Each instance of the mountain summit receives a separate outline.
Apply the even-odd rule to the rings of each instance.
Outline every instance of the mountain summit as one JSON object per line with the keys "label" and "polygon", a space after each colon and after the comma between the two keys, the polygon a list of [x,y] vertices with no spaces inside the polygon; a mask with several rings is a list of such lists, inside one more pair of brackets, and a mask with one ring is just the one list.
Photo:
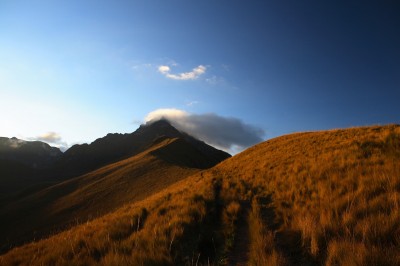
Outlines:
{"label": "mountain summit", "polygon": [[7,189],[0,193],[0,215],[3,225],[0,229],[0,234],[4,239],[0,241],[0,252],[20,243],[45,236],[53,231],[69,227],[78,219],[85,219],[89,220],[114,210],[129,202],[134,202],[145,198],[204,169],[212,167],[231,155],[210,146],[171,126],[168,121],[161,120],[142,125],[134,132],[130,134],[109,134],[89,144],[75,145],[62,154],[56,162],[46,169],[25,169],[24,176],[28,176],[29,180],[24,184],[25,179],[15,176],[8,178],[0,177],[0,186],[9,188],[15,193],[7,195]]}
{"label": "mountain summit", "polygon": [[[141,125],[135,132],[128,134],[109,134],[89,144],[76,144],[63,153],[59,149],[39,141],[26,141],[14,138],[0,138],[0,199],[3,193],[10,194],[39,183],[52,183],[64,180],[92,171],[101,167],[136,155],[144,151],[160,140],[170,138],[186,142],[196,152],[187,156],[184,163],[186,167],[201,169],[209,168],[230,157],[228,153],[219,150],[183,132],[179,131],[166,120],[158,120]],[[176,152],[169,147],[169,154],[163,154],[165,160]],[[192,158],[193,154],[197,155]]]}
{"label": "mountain summit", "polygon": [[[1,265],[134,265],[194,265],[215,265],[223,262],[227,265],[359,265],[400,265],[399,237],[400,159],[400,125],[388,125],[313,132],[294,133],[265,141],[207,170],[188,167],[207,158],[185,138],[158,137],[143,152],[31,194],[5,207],[0,213],[2,225],[0,229],[0,253],[12,248],[7,254],[0,256]],[[143,126],[136,133],[149,130],[159,132],[158,126],[174,131],[169,125],[162,122]],[[18,244],[34,241],[19,248],[14,248]],[[46,235],[48,239],[38,240]]]}
{"label": "mountain summit", "polygon": [[189,143],[202,154],[208,158],[208,162],[203,162],[194,166],[202,169],[211,167],[225,159],[231,157],[228,153],[218,150],[207,144],[183,132],[179,131],[166,120],[158,120],[140,126],[135,132],[128,134],[109,134],[102,138],[100,138],[89,144],[74,145],[65,152],[57,167],[62,169],[62,174],[68,176],[80,174],[97,168],[110,163],[133,156],[147,149],[156,141],[160,138],[176,138],[184,140]]}

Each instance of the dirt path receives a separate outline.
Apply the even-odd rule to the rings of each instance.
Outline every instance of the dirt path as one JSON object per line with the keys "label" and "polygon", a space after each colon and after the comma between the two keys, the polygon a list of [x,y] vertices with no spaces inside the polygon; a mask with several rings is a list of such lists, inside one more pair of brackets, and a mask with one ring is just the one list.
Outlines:
{"label": "dirt path", "polygon": [[302,246],[302,240],[300,231],[290,230],[283,230],[275,233],[275,244],[277,249],[283,254],[287,261],[289,265],[294,265],[311,266],[318,265]]}
{"label": "dirt path", "polygon": [[283,226],[283,222],[277,217],[274,206],[272,197],[271,195],[264,198],[260,198],[259,201],[260,209],[262,220],[266,227],[274,233],[274,245],[277,251],[284,257],[285,261],[285,265],[295,265],[312,266],[317,265],[311,256],[306,251],[302,244],[302,237],[300,231],[284,229]]}
{"label": "dirt path", "polygon": [[275,248],[283,257],[285,261],[284,265],[299,265],[310,266],[317,265],[311,256],[307,252],[304,248],[302,244],[302,237],[300,231],[284,229],[283,226],[283,221],[279,219],[276,214],[274,205],[272,195],[266,196],[268,197],[259,198],[258,203],[260,207],[260,212],[262,221],[266,228],[274,233],[274,244]]}
{"label": "dirt path", "polygon": [[228,260],[228,266],[243,266],[247,265],[249,257],[250,238],[249,233],[248,217],[250,208],[251,207],[249,202],[241,202],[241,212],[239,213],[237,227],[236,235],[232,250],[229,252],[227,262]]}
{"label": "dirt path", "polygon": [[[273,240],[275,248],[281,255],[285,262],[281,265],[292,265],[313,266],[319,265],[308,253],[302,245],[302,237],[300,231],[284,229],[282,221],[277,217],[271,196],[259,198],[258,202],[260,209],[261,220],[268,229],[274,233],[274,240]],[[241,202],[241,212],[239,213],[235,240],[232,249],[227,256],[227,266],[243,266],[248,265],[249,257],[250,241],[249,224],[248,219],[251,208],[251,204],[248,202]]]}

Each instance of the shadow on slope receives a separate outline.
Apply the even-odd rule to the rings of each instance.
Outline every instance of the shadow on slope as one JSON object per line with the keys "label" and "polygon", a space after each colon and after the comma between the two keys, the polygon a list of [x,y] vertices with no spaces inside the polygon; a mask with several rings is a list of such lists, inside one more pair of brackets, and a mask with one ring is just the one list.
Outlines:
{"label": "shadow on slope", "polygon": [[212,165],[204,154],[200,152],[185,140],[163,137],[154,142],[146,151],[129,158],[103,167],[87,174],[71,179],[36,192],[6,206],[0,214],[2,218],[0,233],[2,237],[2,251],[6,250],[12,245],[40,238],[69,227],[92,219],[111,211],[125,204],[143,199],[197,172],[201,169]]}
{"label": "shadow on slope", "polygon": [[[195,174],[142,201],[125,206],[91,222],[82,224],[48,239],[22,246],[0,257],[0,263],[18,265],[65,264],[92,265],[217,265],[226,262],[228,251],[235,251],[235,239],[247,238],[250,242],[242,249],[249,249],[249,253],[240,257],[241,262],[259,265],[400,265],[400,253],[398,248],[400,239],[400,203],[400,159],[398,151],[400,140],[400,127],[395,125],[372,127],[292,134],[264,142],[249,149],[211,169]],[[241,202],[251,202],[252,206],[248,213],[249,233],[245,231],[246,222],[241,221],[241,208],[248,209]],[[135,222],[145,213],[145,223]]]}
{"label": "shadow on slope", "polygon": [[135,132],[128,134],[109,134],[102,138],[96,140],[90,144],[74,145],[64,153],[64,156],[52,170],[60,177],[66,178],[72,176],[76,176],[105,165],[111,163],[130,157],[143,152],[152,145],[154,141],[160,138],[178,138],[186,141],[208,158],[208,167],[213,166],[225,159],[231,157],[227,153],[216,149],[203,142],[198,140],[183,132],[179,131],[175,128],[166,120],[161,120],[141,125]]}

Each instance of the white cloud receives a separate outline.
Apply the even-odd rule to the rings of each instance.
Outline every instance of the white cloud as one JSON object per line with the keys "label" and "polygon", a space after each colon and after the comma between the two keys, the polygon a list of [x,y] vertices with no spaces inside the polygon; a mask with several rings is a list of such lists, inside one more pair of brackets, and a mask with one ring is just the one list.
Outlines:
{"label": "white cloud", "polygon": [[161,65],[163,66],[159,66],[159,69],[158,67],[159,72],[165,75],[167,75],[170,70],[170,67],[169,66]]}
{"label": "white cloud", "polygon": [[36,139],[42,141],[53,143],[61,141],[61,136],[58,134],[54,132],[48,132],[38,136]]}
{"label": "white cloud", "polygon": [[158,109],[148,114],[145,118],[145,122],[150,122],[162,119],[166,119],[176,128],[210,144],[226,151],[236,153],[263,140],[265,133],[263,129],[245,123],[239,119],[231,117],[223,117],[213,113],[201,114],[194,114],[178,109]]}
{"label": "white cloud", "polygon": [[56,147],[63,151],[66,151],[64,150],[68,149],[68,145],[66,142],[62,141],[62,138],[58,133],[54,132],[49,132],[42,134],[34,138],[29,138],[30,140],[34,140],[41,141],[47,143],[52,146]]}
{"label": "white cloud", "polygon": [[158,109],[149,113],[145,118],[145,122],[147,122],[159,120],[164,118],[166,119],[170,119],[174,120],[176,119],[180,119],[189,115],[187,112],[177,109],[169,108],[165,108],[167,109]]}
{"label": "white cloud", "polygon": [[171,69],[169,66],[165,65],[162,65],[158,67],[158,71],[165,76],[170,79],[179,80],[192,80],[196,79],[201,75],[205,73],[207,69],[207,67],[200,65],[189,72],[185,72],[176,74],[171,74]]}

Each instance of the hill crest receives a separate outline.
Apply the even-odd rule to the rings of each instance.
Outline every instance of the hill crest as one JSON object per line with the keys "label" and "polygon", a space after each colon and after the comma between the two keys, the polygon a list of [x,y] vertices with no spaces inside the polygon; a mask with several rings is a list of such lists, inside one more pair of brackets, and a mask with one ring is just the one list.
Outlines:
{"label": "hill crest", "polygon": [[200,265],[219,262],[264,265],[296,265],[300,262],[307,265],[400,265],[400,253],[397,247],[400,239],[399,211],[400,185],[400,126],[386,126],[292,134],[276,138],[257,145],[231,158],[212,168],[195,174],[168,188],[141,201],[123,207],[112,213],[44,240],[17,248],[0,257],[0,262],[7,263],[62,264],[66,261],[76,263],[116,265],[130,263],[134,265],[187,265],[194,261]]}
{"label": "hill crest", "polygon": [[[35,238],[39,238],[47,235],[52,231],[71,226],[78,219],[82,221],[103,215],[133,201],[141,200],[197,172],[202,168],[211,167],[209,158],[184,139],[163,137],[158,139],[144,151],[128,158],[107,165],[85,174],[48,187],[27,195],[5,206],[0,212],[3,218],[0,233],[3,237],[3,250],[11,244],[15,244]],[[31,222],[26,224],[26,218]]]}

